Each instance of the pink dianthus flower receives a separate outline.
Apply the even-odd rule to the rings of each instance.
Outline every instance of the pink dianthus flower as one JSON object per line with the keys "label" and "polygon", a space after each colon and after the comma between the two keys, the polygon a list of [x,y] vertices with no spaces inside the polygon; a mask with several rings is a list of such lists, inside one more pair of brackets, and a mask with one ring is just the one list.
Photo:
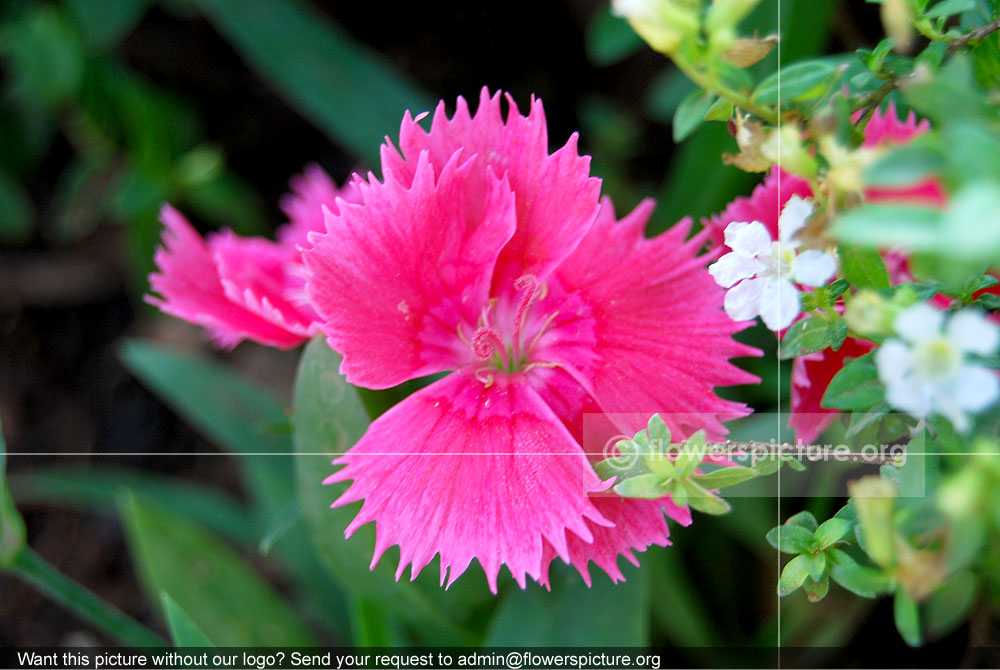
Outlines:
{"label": "pink dianthus flower", "polygon": [[204,327],[219,346],[232,347],[245,339],[280,348],[296,347],[315,332],[316,315],[304,296],[305,274],[300,250],[309,232],[323,229],[322,206],[336,209],[336,197],[354,198],[351,187],[339,191],[330,177],[318,166],[312,165],[290,182],[292,192],[283,197],[281,204],[290,221],[277,231],[277,241],[256,237],[242,237],[229,230],[211,233],[203,239],[181,213],[165,204],[159,216],[165,227],[162,246],[156,251],[155,262],[159,270],[148,277],[154,294],[146,296],[146,300],[164,312]]}
{"label": "pink dianthus flower", "polygon": [[365,500],[345,534],[375,521],[374,566],[389,546],[399,545],[398,579],[409,565],[412,579],[439,554],[441,583],[450,584],[478,559],[494,592],[502,565],[523,588],[528,576],[546,585],[550,561],[556,556],[574,565],[589,584],[589,560],[619,580],[618,555],[635,562],[631,551],[668,543],[665,513],[686,524],[691,516],[668,500],[623,500],[595,475],[582,441],[584,413],[605,413],[616,431],[631,436],[659,411],[677,439],[703,428],[715,438],[725,433],[722,421],[748,414],[746,405],[718,398],[713,388],[756,380],[727,361],[757,352],[731,339],[741,327],[721,312],[722,294],[704,267],[711,258],[697,255],[705,235],[687,240],[687,221],[652,240],[642,235],[653,204],[647,201],[619,222],[608,199],[599,200],[600,181],[589,176],[589,158],[578,155],[575,136],[550,155],[543,106],[534,99],[526,116],[512,103],[504,121],[500,97],[483,90],[475,116],[461,97],[451,119],[439,103],[428,133],[407,112],[400,128],[399,152],[387,142],[381,151],[383,180],[357,181],[359,203],[340,202],[303,256],[309,271],[307,289],[330,345],[343,355],[342,372],[356,385],[379,389],[429,374],[451,372],[379,416],[355,446],[333,463],[344,465],[325,482],[352,482],[334,506]]}

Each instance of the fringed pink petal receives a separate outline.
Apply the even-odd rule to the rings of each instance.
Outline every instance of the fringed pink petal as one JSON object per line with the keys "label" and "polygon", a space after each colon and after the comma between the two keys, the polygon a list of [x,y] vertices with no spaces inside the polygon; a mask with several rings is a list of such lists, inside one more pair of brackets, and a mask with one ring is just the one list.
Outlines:
{"label": "fringed pink petal", "polygon": [[526,575],[537,580],[542,576],[543,544],[548,543],[566,561],[570,556],[567,534],[592,542],[594,529],[609,524],[588,494],[606,488],[594,473],[578,445],[534,390],[519,378],[500,376],[488,387],[470,372],[456,372],[409,397],[374,422],[360,442],[336,462],[346,466],[328,478],[326,483],[354,480],[337,505],[365,499],[360,511],[346,531],[347,536],[369,521],[376,524],[375,564],[388,547],[399,544],[401,555],[396,578],[410,565],[412,579],[439,554],[443,581],[447,571],[449,586],[476,558],[484,568],[491,590],[496,593],[499,568],[505,564],[519,585],[524,587]]}
{"label": "fringed pink petal", "polygon": [[302,254],[310,276],[306,291],[323,320],[321,327],[332,347],[344,355],[342,369],[350,382],[371,388],[387,388],[412,378],[458,367],[470,357],[469,346],[461,341],[460,327],[474,322],[489,300],[490,282],[498,253],[515,229],[514,195],[506,181],[487,172],[484,194],[467,188],[474,165],[458,150],[438,169],[431,163],[428,152],[420,153],[412,180],[400,180],[394,170],[387,170],[383,184],[373,179],[360,185],[362,204],[340,203],[340,214],[328,214],[325,234],[311,234],[312,247]]}
{"label": "fringed pink petal", "polygon": [[[589,379],[594,397],[626,436],[641,430],[652,413],[660,413],[677,440],[703,428],[715,439],[727,433],[721,422],[749,414],[746,405],[721,399],[714,392],[714,387],[757,382],[757,378],[729,363],[730,358],[760,354],[756,349],[738,343],[731,337],[748,324],[733,322],[722,310],[723,293],[706,270],[707,257],[697,255],[705,237],[701,234],[684,241],[690,226],[683,221],[655,239],[643,238],[643,230],[653,206],[648,200],[620,222],[616,221],[610,200],[605,197],[601,213],[590,232],[556,274],[566,291],[577,291],[591,310],[596,338],[594,352],[599,360]],[[627,420],[617,421],[617,413],[629,413]]]}
{"label": "fringed pink petal", "polygon": [[343,199],[348,202],[358,202],[361,196],[352,182],[345,184],[343,188],[338,188],[332,178],[317,164],[308,164],[302,173],[291,178],[289,184],[291,192],[281,197],[280,202],[281,208],[288,218],[289,223],[279,228],[276,234],[278,242],[284,247],[291,250],[307,246],[308,232],[323,232],[325,228],[323,209],[325,207],[333,212],[338,212],[337,198]]}
{"label": "fringed pink petal", "polygon": [[876,146],[884,143],[901,144],[906,144],[915,137],[930,130],[930,122],[926,119],[918,122],[914,110],[910,111],[905,121],[899,119],[898,113],[894,102],[890,100],[885,112],[876,109],[865,128],[863,146],[868,147]]}
{"label": "fringed pink petal", "polygon": [[261,314],[271,313],[261,297],[259,310],[248,310],[244,300],[234,301],[227,296],[212,250],[182,215],[168,205],[164,205],[160,217],[165,226],[162,246],[157,250],[154,260],[160,272],[150,274],[149,281],[154,295],[147,296],[146,300],[164,312],[204,327],[209,330],[214,340],[222,346],[232,347],[244,339],[250,339],[268,345],[284,348],[297,347],[305,338],[302,333],[288,328],[284,316],[277,311],[270,318]]}
{"label": "fringed pink petal", "polygon": [[400,132],[400,155],[386,144],[382,152],[383,170],[404,181],[412,178],[414,158],[424,151],[428,152],[431,164],[442,165],[461,147],[465,157],[477,161],[476,173],[484,174],[488,165],[498,175],[506,175],[516,196],[517,230],[499,258],[495,285],[506,284],[524,274],[532,274],[542,280],[571,252],[589,228],[597,214],[600,180],[589,176],[590,158],[578,155],[576,134],[556,153],[549,155],[546,121],[541,101],[533,98],[528,115],[523,115],[508,95],[509,111],[505,122],[502,115],[500,93],[492,95],[483,87],[475,116],[471,115],[466,101],[459,97],[454,114],[449,120],[442,102],[435,110],[430,131],[425,131],[408,113],[404,118]]}

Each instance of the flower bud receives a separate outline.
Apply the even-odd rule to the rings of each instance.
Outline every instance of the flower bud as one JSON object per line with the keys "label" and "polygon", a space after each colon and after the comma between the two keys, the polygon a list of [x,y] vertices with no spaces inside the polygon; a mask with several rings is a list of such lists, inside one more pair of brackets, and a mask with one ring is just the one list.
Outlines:
{"label": "flower bud", "polygon": [[889,480],[872,475],[848,483],[848,490],[858,511],[858,518],[864,538],[864,549],[875,563],[883,567],[889,567],[895,562],[895,555],[894,500],[897,494],[896,486]]}
{"label": "flower bud", "polygon": [[808,178],[813,177],[817,174],[818,168],[816,161],[809,153],[802,140],[801,130],[794,123],[784,124],[779,130],[773,130],[760,146],[761,153],[771,162],[779,165],[787,172]]}
{"label": "flower bud", "polygon": [[612,13],[626,19],[637,33],[655,50],[665,54],[671,54],[679,47],[682,41],[697,34],[700,27],[700,18],[697,4],[689,0],[612,0]]}
{"label": "flower bud", "polygon": [[712,4],[707,12],[705,26],[706,31],[710,37],[718,31],[731,30],[736,27],[743,18],[759,4],[760,0],[713,0]]}
{"label": "flower bud", "polygon": [[913,18],[911,3],[906,0],[883,0],[880,9],[880,15],[886,34],[893,39],[894,50],[901,53],[908,52],[912,45],[914,34],[912,22]]}

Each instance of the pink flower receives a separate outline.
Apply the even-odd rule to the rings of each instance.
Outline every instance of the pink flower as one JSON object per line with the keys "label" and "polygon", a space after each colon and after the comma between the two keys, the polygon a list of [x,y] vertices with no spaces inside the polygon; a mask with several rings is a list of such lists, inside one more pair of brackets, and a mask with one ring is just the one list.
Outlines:
{"label": "pink flower", "polygon": [[291,181],[292,193],[283,197],[282,206],[291,221],[277,231],[277,242],[258,237],[246,238],[227,230],[201,237],[181,214],[166,204],[160,214],[165,227],[162,247],[157,250],[155,261],[160,271],[149,276],[152,290],[160,296],[148,295],[145,300],[167,313],[205,327],[214,341],[224,347],[233,347],[245,338],[284,349],[298,346],[314,332],[315,313],[306,301],[304,287],[305,281],[300,248],[309,232],[323,230],[322,207],[337,208],[336,197],[351,196],[350,190],[340,192],[319,166],[312,165]]}
{"label": "pink flower", "polygon": [[[833,420],[840,412],[822,407],[821,400],[833,377],[849,359],[857,357],[871,350],[872,345],[867,341],[848,338],[838,351],[827,350],[796,358],[792,365],[791,408],[790,426],[795,429],[797,439],[805,443],[812,442]],[[724,230],[731,223],[737,221],[761,221],[776,240],[779,217],[786,203],[794,196],[809,199],[813,194],[808,182],[775,167],[749,197],[738,197],[721,213],[705,221],[710,240],[716,245],[724,248]],[[918,122],[912,110],[905,121],[900,120],[894,103],[890,102],[884,113],[876,108],[866,127],[863,145],[867,147],[906,143],[930,129],[928,120]],[[908,186],[882,189],[868,188],[863,195],[870,202],[905,202],[941,206],[945,204],[945,194],[939,182],[932,177]],[[894,282],[909,280],[906,257],[896,252],[885,252],[884,257]]]}
{"label": "pink flower", "polygon": [[512,102],[505,122],[499,97],[484,89],[474,117],[461,97],[450,120],[439,103],[428,133],[407,112],[401,124],[399,153],[389,144],[382,146],[382,183],[372,175],[357,184],[361,200],[327,216],[325,234],[314,234],[304,257],[310,275],[307,288],[331,347],[343,354],[342,371],[352,384],[383,389],[417,377],[447,371],[449,375],[420,390],[374,421],[365,436],[334,464],[345,465],[325,482],[353,481],[335,505],[365,500],[346,535],[372,520],[377,524],[373,566],[389,546],[400,546],[397,579],[409,565],[412,579],[439,554],[442,583],[450,584],[478,559],[494,592],[502,565],[523,588],[528,577],[547,584],[548,564],[556,556],[575,565],[586,579],[589,559],[618,580],[617,555],[668,542],[664,512],[687,522],[688,516],[668,501],[625,501],[612,494],[594,472],[582,444],[584,413],[607,412],[614,431],[632,436],[654,412],[660,412],[678,437],[702,427],[717,437],[726,431],[720,422],[749,413],[744,405],[717,398],[712,387],[754,380],[727,360],[756,352],[730,338],[746,324],[734,324],[721,311],[722,296],[697,255],[703,236],[686,241],[687,223],[651,241],[642,237],[651,202],[617,222],[609,200],[598,201],[600,181],[589,176],[589,158],[578,156],[575,137],[550,155],[542,102],[534,100],[526,116]]}

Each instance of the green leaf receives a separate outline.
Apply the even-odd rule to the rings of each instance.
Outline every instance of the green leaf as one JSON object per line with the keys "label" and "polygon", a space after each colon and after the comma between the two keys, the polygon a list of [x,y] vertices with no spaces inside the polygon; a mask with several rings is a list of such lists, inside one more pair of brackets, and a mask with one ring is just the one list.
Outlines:
{"label": "green leaf", "polygon": [[789,525],[787,521],[786,524],[772,528],[765,537],[770,545],[783,553],[800,554],[811,552],[813,548],[813,532],[809,529],[795,525]]}
{"label": "green leaf", "polygon": [[712,107],[716,100],[715,96],[695,90],[682,100],[673,118],[673,140],[679,143],[685,139],[703,123],[708,112]]}
{"label": "green leaf", "polygon": [[80,28],[87,46],[93,51],[104,51],[113,48],[134,28],[153,4],[153,0],[105,0],[101,3],[100,11],[95,11],[91,0],[62,0],[66,7]]}
{"label": "green leaf", "polygon": [[614,486],[614,490],[618,495],[628,498],[655,499],[661,498],[669,492],[668,483],[660,473],[652,473],[622,480]]}
{"label": "green leaf", "polygon": [[928,141],[914,141],[890,151],[866,169],[863,174],[864,183],[869,186],[882,187],[895,187],[912,185],[941,171],[944,166],[944,160],[940,151]]}
{"label": "green leaf", "polygon": [[379,163],[379,149],[384,137],[397,131],[404,110],[410,109],[415,114],[433,108],[434,99],[404,76],[390,61],[375,53],[309,6],[295,0],[192,0],[253,68],[291,104],[333,139],[373,166]]}
{"label": "green leaf", "polygon": [[921,251],[938,249],[941,241],[943,217],[939,210],[926,207],[907,205],[866,205],[843,214],[835,220],[833,231],[834,235],[843,241],[870,248],[884,248],[896,246],[902,246]]}
{"label": "green leaf", "polygon": [[753,94],[753,100],[759,104],[773,104],[779,101],[785,102],[807,100],[821,95],[826,84],[837,73],[834,65],[824,60],[809,60],[782,67],[779,71],[767,77],[758,85]]}
{"label": "green leaf", "polygon": [[857,288],[889,289],[890,285],[889,277],[883,259],[877,250],[853,245],[841,245],[839,249],[841,268],[846,279]]}
{"label": "green leaf", "polygon": [[873,356],[874,355],[870,353],[848,362],[832,379],[821,402],[821,406],[836,409],[852,410],[869,408],[884,402],[884,389],[879,379]]}
{"label": "green leaf", "polygon": [[704,120],[709,121],[727,121],[733,117],[734,111],[734,107],[733,103],[727,100],[720,98],[714,102],[705,115]]}
{"label": "green leaf", "polygon": [[691,481],[696,482],[707,489],[718,489],[739,484],[761,475],[760,471],[751,468],[740,466],[732,466],[730,467],[723,467],[706,474],[695,474],[690,477]]}
{"label": "green leaf", "polygon": [[374,542],[373,524],[360,527],[348,540],[343,532],[357,513],[360,503],[330,509],[332,504],[347,488],[347,483],[325,486],[321,483],[333,470],[330,463],[336,454],[342,454],[364,434],[369,420],[357,393],[339,373],[340,357],[319,337],[308,344],[301,358],[295,386],[293,419],[298,493],[305,519],[323,563],[345,588],[362,595],[367,600],[418,626],[426,635],[460,644],[470,643],[470,636],[455,622],[455,616],[473,601],[481,604],[491,597],[483,579],[475,580],[475,575],[468,575],[446,591],[440,589],[433,567],[426,569],[415,582],[396,581],[391,557],[388,553],[373,570],[369,570]]}
{"label": "green leaf", "polygon": [[114,639],[126,645],[138,647],[156,647],[165,646],[166,642],[155,633],[126,615],[59,571],[27,546],[17,557],[10,570],[19,577],[31,584],[57,603],[65,607]]}
{"label": "green leaf", "polygon": [[788,595],[793,592],[801,586],[809,575],[809,561],[806,555],[798,555],[791,559],[784,567],[780,575],[777,589],[779,596],[783,597]]}
{"label": "green leaf", "polygon": [[130,339],[121,349],[121,357],[126,366],[172,408],[215,443],[233,453],[246,454],[237,460],[238,465],[244,468],[262,521],[268,524],[294,496],[293,460],[280,454],[292,454],[291,436],[272,427],[288,423],[285,410],[269,391],[247,381],[227,368],[204,357],[178,353],[161,346]]}
{"label": "green leaf", "polygon": [[81,39],[74,25],[60,9],[51,4],[36,4],[20,16],[17,21],[6,26],[4,38],[0,46],[0,55],[4,56],[6,69],[10,74],[14,94],[29,107],[53,110],[66,103],[79,91],[83,78],[85,56]]}
{"label": "green leaf", "polygon": [[690,480],[684,480],[680,483],[684,491],[687,495],[687,503],[692,509],[706,514],[715,515],[719,515],[724,514],[730,511],[731,507],[724,499],[712,493]]}
{"label": "green leaf", "polygon": [[942,18],[967,11],[975,7],[975,0],[942,0],[933,6],[927,11],[922,14],[923,18],[928,19]]}
{"label": "green leaf", "polygon": [[589,588],[576,572],[556,561],[552,564],[553,584],[551,593],[532,583],[525,589],[512,589],[502,595],[499,605],[486,631],[485,646],[610,646],[620,645],[642,647],[649,645],[649,619],[651,590],[648,586],[650,570],[625,566],[626,581],[615,585],[602,573],[593,575],[593,584]]}
{"label": "green leaf", "polygon": [[817,521],[812,513],[808,511],[802,511],[788,518],[785,522],[785,526],[796,526],[804,528],[808,530],[812,533],[817,530],[818,526]]}
{"label": "green leaf", "polygon": [[[201,526],[134,495],[126,495],[121,502],[121,514],[129,547],[147,592],[152,596],[166,590],[209,638],[221,646],[315,646],[317,642],[296,613],[236,552]],[[253,613],[267,616],[246,616]]]}
{"label": "green leaf", "polygon": [[161,591],[161,604],[175,647],[216,647],[199,627],[168,593]]}
{"label": "green leaf", "polygon": [[976,602],[979,590],[976,576],[973,572],[965,570],[952,575],[936,588],[924,602],[924,624],[929,638],[940,638],[949,634],[966,619]]}
{"label": "green leaf", "polygon": [[591,62],[600,66],[607,66],[618,62],[628,57],[643,47],[644,43],[642,39],[625,20],[612,14],[610,4],[599,8],[595,13],[588,26],[585,38],[585,45],[588,57]]}
{"label": "green leaf", "polygon": [[896,592],[894,600],[894,620],[898,631],[906,643],[912,647],[921,646],[923,641],[920,626],[919,610],[916,601],[907,594],[901,586]]}
{"label": "green leaf", "polygon": [[818,527],[814,534],[814,536],[820,550],[825,550],[833,545],[845,540],[851,533],[854,524],[847,520],[835,517],[826,521]]}
{"label": "green leaf", "polygon": [[790,359],[831,348],[835,350],[839,349],[847,335],[847,324],[843,317],[837,315],[828,321],[817,317],[808,317],[798,321],[790,327],[781,341],[780,359]]}
{"label": "green leaf", "polygon": [[17,510],[6,481],[6,446],[2,426],[0,426],[0,570],[9,567],[24,549],[26,545],[26,533],[23,519]]}
{"label": "green leaf", "polygon": [[807,568],[809,575],[812,580],[817,582],[822,580],[827,566],[827,561],[824,553],[815,553],[813,554],[802,554],[806,559]]}
{"label": "green leaf", "polygon": [[829,577],[825,576],[816,582],[811,578],[807,578],[803,584],[802,587],[806,594],[809,601],[813,603],[821,601],[827,594],[829,590]]}
{"label": "green leaf", "polygon": [[845,552],[839,549],[831,548],[826,553],[831,566],[831,577],[842,587],[861,597],[872,598],[891,591],[894,583],[890,577],[878,569],[861,565]]}
{"label": "green leaf", "polygon": [[144,496],[173,511],[205,525],[235,541],[251,544],[259,540],[259,531],[245,506],[223,493],[174,477],[159,475],[152,472],[114,466],[93,465],[85,468],[77,466],[54,466],[38,468],[18,473],[10,477],[9,485],[15,499],[22,504],[58,504],[83,511],[116,514],[119,495],[126,489],[141,490]]}
{"label": "green leaf", "polygon": [[992,287],[1000,284],[1000,279],[990,274],[981,274],[983,275],[974,276],[969,279],[963,289],[960,297],[965,302],[969,302],[975,293],[983,289]]}

